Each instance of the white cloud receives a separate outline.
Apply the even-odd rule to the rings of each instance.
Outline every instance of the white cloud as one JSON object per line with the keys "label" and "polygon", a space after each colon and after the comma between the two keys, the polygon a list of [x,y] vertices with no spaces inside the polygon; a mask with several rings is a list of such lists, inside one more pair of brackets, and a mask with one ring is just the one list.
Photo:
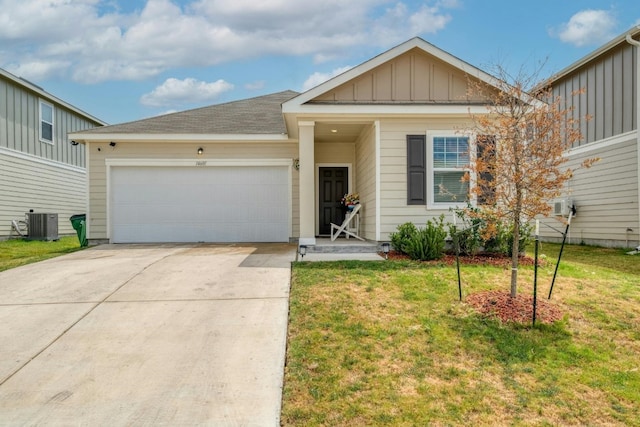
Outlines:
{"label": "white cloud", "polygon": [[327,81],[332,78],[345,72],[352,68],[353,67],[349,66],[338,68],[328,73],[324,73],[316,72],[307,78],[303,85],[302,91],[306,91],[318,85]]}
{"label": "white cloud", "polygon": [[616,27],[616,21],[612,12],[604,10],[589,10],[581,11],[573,15],[567,23],[563,24],[557,32],[557,36],[564,42],[572,44],[579,47],[589,45],[604,43],[614,36],[613,32]]}
{"label": "white cloud", "polygon": [[190,78],[180,80],[173,78],[169,78],[164,83],[157,87],[151,92],[142,96],[140,102],[144,105],[154,107],[185,104],[195,104],[213,101],[221,94],[234,88],[234,85],[223,80],[219,80],[209,83]]}
{"label": "white cloud", "polygon": [[114,1],[94,0],[0,0],[0,67],[20,72],[24,77],[41,80],[53,76],[71,78],[78,82],[91,83],[113,80],[140,80],[179,67],[210,66],[225,62],[274,54],[292,56],[309,55],[318,63],[339,58],[355,47],[376,45],[385,48],[417,35],[439,31],[451,20],[445,9],[458,5],[456,0],[426,0],[418,2],[406,0],[326,0],[315,2],[305,2],[298,0],[186,0],[179,2],[168,0],[144,0],[141,9],[128,8],[129,12],[123,12]]}

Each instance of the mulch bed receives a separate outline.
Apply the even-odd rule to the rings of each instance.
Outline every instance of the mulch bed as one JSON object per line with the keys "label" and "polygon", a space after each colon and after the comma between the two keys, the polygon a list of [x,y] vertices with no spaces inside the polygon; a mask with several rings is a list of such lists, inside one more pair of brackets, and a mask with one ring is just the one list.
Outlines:
{"label": "mulch bed", "polygon": [[[513,299],[508,292],[493,290],[468,295],[465,302],[470,305],[479,312],[490,317],[498,317],[502,322],[528,323],[532,323],[533,307],[533,297],[530,295],[518,295]],[[541,323],[550,324],[563,318],[563,313],[559,308],[543,299],[537,298],[536,322]]]}
{"label": "mulch bed", "polygon": [[[471,256],[460,255],[460,263],[466,265],[481,265],[508,268],[511,266],[511,259],[501,254],[486,253],[483,253]],[[444,257],[438,260],[430,261],[422,261],[426,264],[437,264],[454,265],[456,261],[456,258],[454,254],[445,254]],[[410,258],[405,254],[395,251],[390,251],[388,255],[388,259],[399,260],[409,260]],[[534,266],[534,258],[527,256],[519,256],[519,264],[523,266]],[[546,261],[539,259],[537,264],[542,267]],[[384,254],[379,254],[384,257]]]}
{"label": "mulch bed", "polygon": [[[508,292],[495,290],[476,293],[467,296],[465,302],[481,314],[499,319],[504,322],[511,322],[525,324],[531,324],[533,314],[533,295],[518,295],[513,299]],[[481,265],[507,268],[511,267],[511,258],[500,254],[484,253],[472,256],[460,256],[460,263],[464,265]],[[536,323],[550,324],[562,319],[564,314],[558,307],[538,297],[536,305]],[[454,265],[456,261],[455,255],[447,254],[442,258],[434,261],[425,261],[424,264],[437,264]],[[519,256],[519,264],[525,266],[534,266],[534,258],[527,256]],[[392,250],[388,255],[389,259],[401,260],[410,258],[406,255]],[[547,261],[538,259],[538,266],[544,265]]]}

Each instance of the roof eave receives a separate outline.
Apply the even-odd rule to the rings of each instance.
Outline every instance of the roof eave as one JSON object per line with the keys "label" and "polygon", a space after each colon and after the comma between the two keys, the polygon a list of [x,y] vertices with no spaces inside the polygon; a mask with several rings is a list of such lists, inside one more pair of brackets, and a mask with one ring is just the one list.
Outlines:
{"label": "roof eave", "polygon": [[604,45],[588,54],[562,70],[555,74],[549,79],[549,83],[552,83],[565,77],[589,62],[622,43],[626,43],[626,36],[634,37],[640,34],[640,26],[636,26],[625,32]]}
{"label": "roof eave", "polygon": [[234,142],[287,142],[291,140],[287,134],[141,134],[119,133],[90,133],[76,132],[68,134],[70,139],[81,143],[92,142],[109,142],[113,141],[117,142],[121,141],[138,142],[182,142],[186,143],[193,142],[217,142],[221,141]]}
{"label": "roof eave", "polygon": [[1,68],[0,69],[0,75],[20,86],[36,93],[40,97],[59,105],[85,118],[102,126],[108,125],[107,123],[91,115],[53,95],[47,92],[43,89],[34,84],[7,71]]}

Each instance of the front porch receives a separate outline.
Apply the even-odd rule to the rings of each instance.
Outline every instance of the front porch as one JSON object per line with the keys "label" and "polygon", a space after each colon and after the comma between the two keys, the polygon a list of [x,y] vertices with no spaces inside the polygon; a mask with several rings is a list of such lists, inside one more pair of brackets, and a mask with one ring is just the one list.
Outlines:
{"label": "front porch", "polygon": [[306,251],[305,256],[301,256],[301,250],[300,246],[298,248],[297,261],[331,261],[348,260],[375,261],[384,260],[384,257],[379,254],[383,252],[380,246],[377,242],[367,241],[361,241],[354,239],[339,238],[334,241],[327,237],[317,237],[314,245],[300,245],[305,247]]}

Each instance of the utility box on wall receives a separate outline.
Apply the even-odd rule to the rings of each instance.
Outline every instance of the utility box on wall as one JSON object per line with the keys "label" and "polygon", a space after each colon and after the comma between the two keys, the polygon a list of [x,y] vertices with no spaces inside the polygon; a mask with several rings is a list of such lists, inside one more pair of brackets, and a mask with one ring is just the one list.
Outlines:
{"label": "utility box on wall", "polygon": [[28,240],[44,240],[48,241],[59,240],[58,229],[58,213],[28,213]]}

